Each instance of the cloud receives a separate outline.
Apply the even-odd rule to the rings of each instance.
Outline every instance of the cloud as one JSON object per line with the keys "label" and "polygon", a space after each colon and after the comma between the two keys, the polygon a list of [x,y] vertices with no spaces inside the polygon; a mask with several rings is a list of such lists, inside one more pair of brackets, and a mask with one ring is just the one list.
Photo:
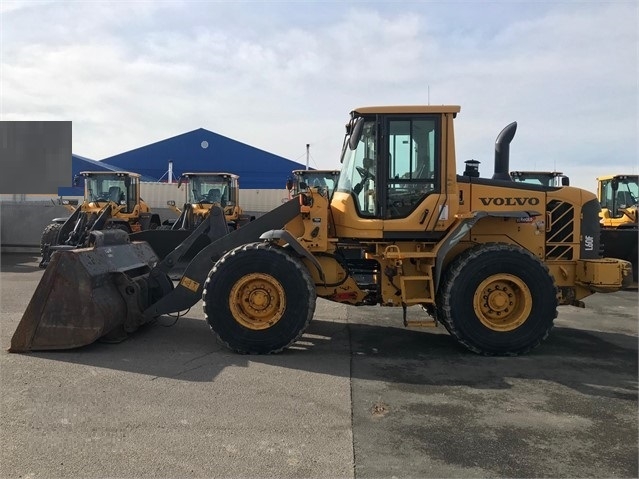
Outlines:
{"label": "cloud", "polygon": [[6,14],[20,10],[32,8],[36,8],[50,3],[54,0],[3,0],[0,4],[0,15]]}
{"label": "cloud", "polygon": [[80,3],[14,2],[2,12],[0,119],[70,119],[74,121],[74,153],[98,159],[201,127],[292,159],[305,158],[305,144],[311,143],[312,167],[337,168],[344,124],[351,109],[362,105],[443,103],[462,104],[456,135],[459,172],[465,159],[480,159],[484,176],[491,173],[494,139],[504,125],[516,119],[520,125],[511,149],[513,170],[533,165],[540,169],[559,169],[570,175],[576,185],[593,189],[593,178],[587,177],[603,166],[637,172],[637,6],[632,3],[591,3],[531,4],[405,3],[400,10],[392,3],[180,3],[166,2]]}

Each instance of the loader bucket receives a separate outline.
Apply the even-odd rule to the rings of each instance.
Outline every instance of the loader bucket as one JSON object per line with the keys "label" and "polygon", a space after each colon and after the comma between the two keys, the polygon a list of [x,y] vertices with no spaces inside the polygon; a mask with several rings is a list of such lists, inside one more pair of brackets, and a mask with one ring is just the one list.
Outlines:
{"label": "loader bucket", "polygon": [[27,352],[33,350],[69,349],[87,345],[110,334],[113,339],[122,339],[146,320],[139,312],[147,306],[148,283],[145,277],[158,259],[146,243],[129,243],[128,236],[123,230],[92,232],[94,247],[55,252],[36,289],[11,340],[10,352]]}
{"label": "loader bucket", "polygon": [[[159,230],[147,230],[129,234],[131,241],[143,241],[148,243],[161,261],[178,246],[184,242],[194,232],[191,230]],[[197,239],[189,250],[184,256],[190,261],[197,253],[211,242],[204,234]],[[229,233],[227,231],[219,233],[220,235]]]}

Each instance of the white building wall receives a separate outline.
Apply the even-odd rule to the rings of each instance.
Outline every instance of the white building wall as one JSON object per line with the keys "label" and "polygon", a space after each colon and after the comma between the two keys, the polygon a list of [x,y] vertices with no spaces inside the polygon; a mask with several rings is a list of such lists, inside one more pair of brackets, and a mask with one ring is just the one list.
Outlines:
{"label": "white building wall", "polygon": [[49,203],[53,201],[56,205],[58,202],[58,195],[54,193],[49,194],[0,194],[0,202],[5,203],[43,202]]}
{"label": "white building wall", "polygon": [[[284,202],[288,200],[288,190],[284,189],[273,190],[269,189],[244,189],[240,188],[240,205],[242,209],[248,212],[264,213],[270,211]],[[141,182],[141,196],[148,205],[152,208],[166,208],[167,201],[171,200],[175,201],[176,206],[180,207],[186,202],[186,189],[184,184],[178,189],[177,184],[157,183],[151,183]]]}
{"label": "white building wall", "polygon": [[[25,248],[35,251],[39,250],[40,238],[43,230],[51,221],[55,217],[68,217],[71,213],[59,203],[59,197],[55,194],[48,195],[12,194],[2,194],[0,198],[0,248],[4,251],[18,250]],[[186,200],[185,185],[178,189],[177,184],[157,183],[150,183],[142,182],[141,187],[141,196],[150,207],[152,211],[159,214],[162,221],[177,217],[177,213],[167,207],[167,201],[172,200],[176,202],[176,206],[180,207]],[[258,216],[275,208],[288,200],[288,190],[248,189],[240,189],[240,205],[246,213]],[[82,202],[82,197],[63,197],[67,199],[76,199]]]}
{"label": "white building wall", "polygon": [[279,190],[261,189],[240,189],[240,205],[244,211],[259,212],[264,213],[270,211],[288,200],[288,190],[284,189]]}
{"label": "white building wall", "polygon": [[182,185],[179,189],[176,183],[140,182],[140,191],[141,197],[153,211],[154,208],[166,208],[169,200],[175,201],[176,206],[181,207],[186,201],[186,185]]}

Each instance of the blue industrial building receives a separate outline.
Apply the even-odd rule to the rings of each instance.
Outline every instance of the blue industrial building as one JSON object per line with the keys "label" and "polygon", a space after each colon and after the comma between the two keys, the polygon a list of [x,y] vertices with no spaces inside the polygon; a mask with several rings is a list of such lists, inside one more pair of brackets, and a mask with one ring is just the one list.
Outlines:
{"label": "blue industrial building", "polygon": [[294,169],[303,169],[304,165],[201,128],[104,159],[102,161],[117,169],[139,173],[148,181],[164,181],[168,179],[169,162],[172,162],[172,169],[175,179],[185,172],[207,171],[212,172],[230,172],[240,176],[240,188],[245,189],[284,189],[286,180]]}
{"label": "blue industrial building", "polygon": [[[72,154],[72,174],[68,184],[73,185],[73,180],[81,171],[120,171],[118,168],[108,164],[109,163],[94,160],[78,155]],[[67,186],[69,187],[58,187],[58,196],[84,196],[84,190],[83,186]]]}
{"label": "blue industrial building", "polygon": [[[74,178],[82,171],[135,171],[117,167],[112,165],[107,162],[94,160],[78,155],[72,154],[72,174],[68,184],[73,185]],[[84,196],[84,190],[83,186],[70,186],[68,187],[58,187],[58,196]],[[142,175],[142,181],[157,181],[155,178],[149,177]]]}

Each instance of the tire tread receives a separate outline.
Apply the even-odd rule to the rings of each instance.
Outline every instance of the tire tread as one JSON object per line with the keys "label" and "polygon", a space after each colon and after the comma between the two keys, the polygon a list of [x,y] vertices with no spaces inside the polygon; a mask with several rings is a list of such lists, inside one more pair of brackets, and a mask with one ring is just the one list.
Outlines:
{"label": "tire tread", "polygon": [[474,353],[485,356],[515,356],[525,354],[539,346],[549,335],[558,313],[555,306],[554,315],[545,331],[532,343],[527,346],[516,351],[506,351],[500,352],[484,350],[473,344],[465,337],[455,323],[452,312],[452,298],[451,291],[457,279],[462,275],[465,268],[471,261],[485,254],[498,254],[504,252],[516,252],[536,262],[551,279],[556,297],[558,293],[558,289],[547,265],[527,250],[510,244],[502,243],[485,243],[468,249],[461,253],[449,266],[444,274],[437,296],[437,312],[439,321],[443,323],[445,327],[458,343]]}
{"label": "tire tread", "polygon": [[[315,287],[310,275],[301,261],[288,254],[284,249],[270,243],[257,242],[250,243],[237,247],[223,255],[216,263],[208,274],[203,290],[204,310],[204,315],[211,330],[215,335],[218,341],[231,350],[237,353],[244,354],[275,354],[280,352],[289,347],[301,337],[306,329],[312,318],[315,310],[316,298],[316,294]],[[213,327],[210,323],[208,314],[206,311],[206,298],[208,287],[212,277],[224,266],[228,259],[236,255],[241,252],[251,251],[270,250],[280,255],[302,273],[302,277],[305,279],[304,284],[309,294],[310,301],[308,307],[309,314],[307,316],[303,325],[295,336],[286,344],[281,347],[264,352],[247,349],[239,349],[223,339]]]}

